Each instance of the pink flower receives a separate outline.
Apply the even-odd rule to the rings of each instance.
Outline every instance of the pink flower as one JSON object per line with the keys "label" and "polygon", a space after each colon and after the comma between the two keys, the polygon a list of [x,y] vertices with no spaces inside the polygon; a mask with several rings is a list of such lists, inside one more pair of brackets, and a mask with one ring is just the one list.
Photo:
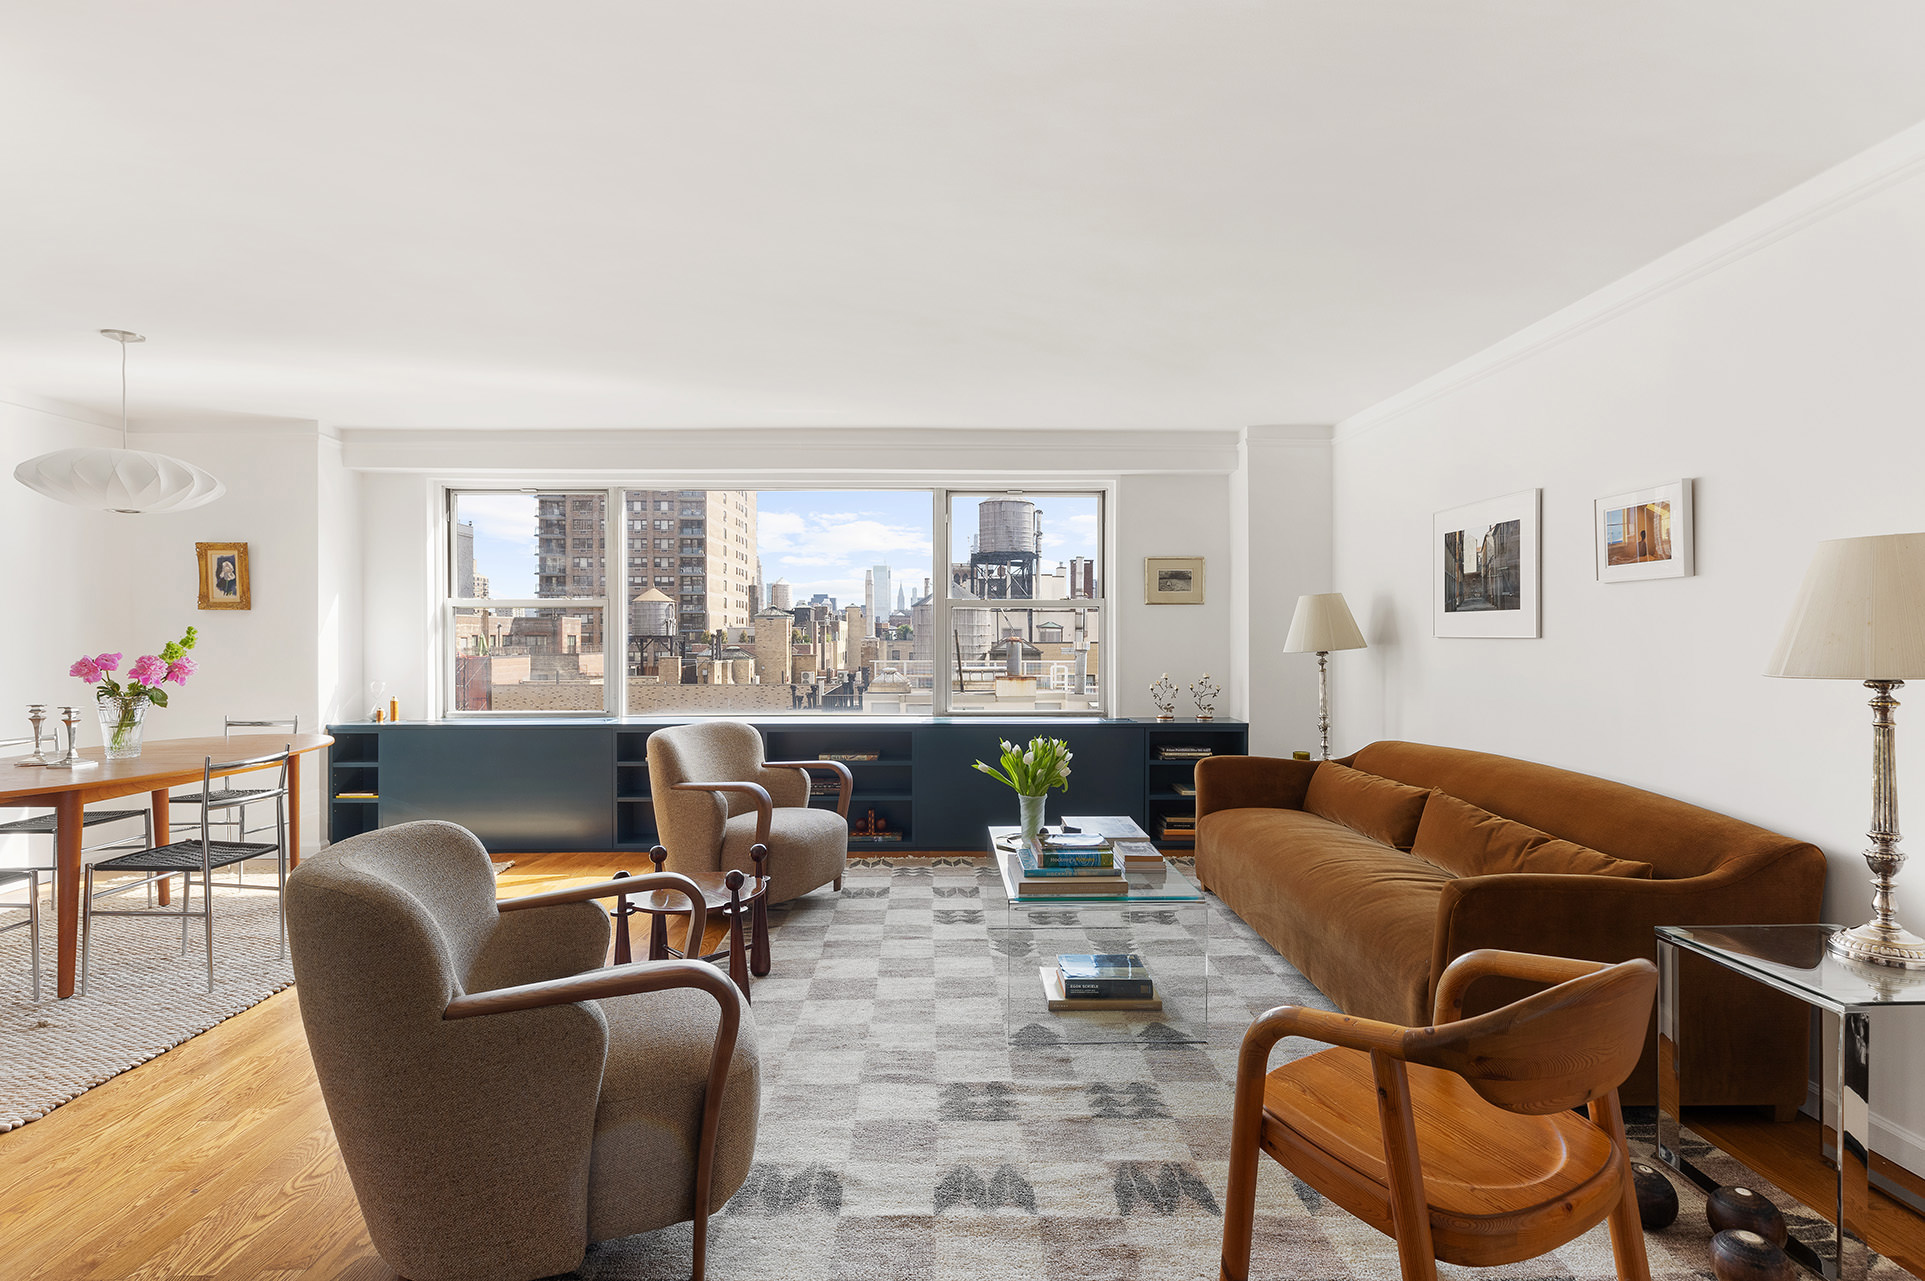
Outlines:
{"label": "pink flower", "polygon": [[103,673],[96,660],[88,656],[84,656],[71,665],[69,671],[70,675],[77,677],[89,683],[97,683],[102,679]]}
{"label": "pink flower", "polygon": [[167,669],[167,665],[157,655],[144,655],[135,660],[128,672],[129,681],[147,685],[154,685],[161,681]]}
{"label": "pink flower", "polygon": [[168,663],[161,681],[171,681],[179,685],[184,685],[188,677],[195,673],[195,661],[185,655]]}
{"label": "pink flower", "polygon": [[118,669],[123,654],[118,652],[110,654],[101,654],[94,661],[101,673],[112,673]]}

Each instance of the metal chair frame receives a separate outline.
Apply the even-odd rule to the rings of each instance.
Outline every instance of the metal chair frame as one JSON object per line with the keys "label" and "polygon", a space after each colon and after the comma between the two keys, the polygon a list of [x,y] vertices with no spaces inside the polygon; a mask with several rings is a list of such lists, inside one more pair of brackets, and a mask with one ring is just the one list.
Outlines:
{"label": "metal chair frame", "polygon": [[39,905],[41,869],[30,868],[0,869],[0,887],[24,880],[28,886],[28,899],[24,904],[0,903],[0,910],[26,910],[28,914],[26,921],[0,926],[0,933],[22,928],[29,929],[30,963],[32,998],[36,1004],[41,1000],[40,931],[40,912]]}
{"label": "metal chair frame", "polygon": [[[237,802],[219,802],[215,808],[234,808],[234,817],[214,820],[222,826],[234,828],[233,841],[246,842],[250,834],[274,830],[270,823],[251,828],[246,825],[247,805],[269,799],[270,792],[263,790]],[[290,718],[240,719],[224,716],[224,737],[231,738],[234,729],[281,729],[290,734],[299,734],[299,714]],[[204,799],[209,793],[205,787],[198,793],[169,798],[170,803],[199,805],[205,811]],[[244,881],[244,868],[236,863],[236,884]]]}
{"label": "metal chair frame", "polygon": [[[93,845],[82,844],[81,852],[83,861],[89,853],[104,851],[146,849],[154,846],[153,817],[150,807],[137,810],[116,810],[83,814],[83,842],[85,828],[110,823],[140,819],[145,827],[142,835],[116,838]],[[58,832],[50,810],[45,814],[0,823],[0,837],[11,835],[32,836],[42,835],[55,836]],[[42,863],[31,858],[20,866],[0,864],[0,876],[19,870],[33,870],[52,876],[57,864],[52,860]],[[0,755],[15,747],[32,746],[32,738],[0,740]],[[148,892],[151,907],[153,891],[150,884]]]}
{"label": "metal chair frame", "polygon": [[[157,913],[95,908],[95,901],[178,874],[184,876],[180,910],[182,956],[186,954],[190,918],[199,917],[204,921],[208,990],[215,988],[213,870],[271,854],[277,859],[277,883],[272,886],[236,882],[234,888],[276,893],[282,897],[279,910],[280,956],[286,956],[287,813],[289,745],[278,753],[224,762],[204,757],[202,796],[211,795],[214,776],[280,767],[276,787],[239,799],[203,803],[199,837],[120,856],[87,867],[82,919],[80,993],[85,996],[89,972],[91,921],[94,915],[136,916],[156,919]],[[275,843],[216,842],[210,837],[211,811],[271,799],[276,803]],[[169,864],[168,856],[198,854],[204,908],[197,912],[190,909],[193,868]],[[142,874],[137,879],[96,891],[93,880],[97,871],[130,871]]]}

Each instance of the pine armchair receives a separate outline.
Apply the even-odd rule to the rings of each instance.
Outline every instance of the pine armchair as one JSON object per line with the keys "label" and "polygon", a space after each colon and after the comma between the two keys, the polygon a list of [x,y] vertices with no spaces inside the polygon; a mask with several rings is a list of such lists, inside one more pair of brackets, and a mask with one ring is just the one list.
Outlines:
{"label": "pine armchair", "polygon": [[[1434,1280],[1437,1260],[1475,1268],[1509,1264],[1547,1253],[1607,1219],[1620,1281],[1650,1281],[1617,1088],[1638,1060],[1656,989],[1656,967],[1641,958],[1615,965],[1485,949],[1461,956],[1441,976],[1431,1027],[1414,1028],[1299,1007],[1278,1007],[1257,1018],[1245,1035],[1239,1058],[1220,1276],[1225,1281],[1245,1281],[1249,1272],[1259,1151],[1268,1155],[1336,1204],[1396,1240],[1404,1281]],[[1484,1015],[1461,1019],[1465,991],[1487,975],[1555,985]],[[1275,1042],[1293,1035],[1336,1046],[1265,1073]],[[1571,1110],[1587,1104],[1588,1119]]]}
{"label": "pine armchair", "polygon": [[[765,901],[782,903],[827,884],[839,891],[846,866],[852,774],[838,761],[764,761],[761,737],[751,725],[734,721],[706,721],[659,729],[647,739],[647,760],[659,838],[667,851],[666,870],[694,875],[739,870],[752,877],[765,870],[771,884]],[[810,807],[811,774],[818,770],[839,780],[838,806],[833,810]],[[759,866],[754,851],[759,846],[767,852],[766,864]],[[764,921],[758,918],[754,924],[759,939]]]}
{"label": "pine armchair", "polygon": [[[743,1184],[752,1163],[759,1106],[758,1054],[753,1017],[726,974],[700,962],[665,961],[603,967],[611,935],[607,912],[593,900],[659,889],[700,897],[688,878],[665,872],[498,902],[488,855],[474,835],[450,823],[416,822],[363,834],[303,861],[288,880],[288,924],[301,1011],[321,1090],[372,1241],[387,1266],[414,1281],[526,1281],[576,1269],[589,1244],[692,1221],[694,1281],[705,1274],[707,1219]],[[691,912],[690,948],[699,949],[702,912]]]}

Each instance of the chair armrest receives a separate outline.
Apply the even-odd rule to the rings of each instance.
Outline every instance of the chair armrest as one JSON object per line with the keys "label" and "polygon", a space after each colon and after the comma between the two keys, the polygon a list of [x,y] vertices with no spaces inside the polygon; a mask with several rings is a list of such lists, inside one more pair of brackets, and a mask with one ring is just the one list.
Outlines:
{"label": "chair armrest", "polygon": [[1288,1006],[1272,1008],[1254,1020],[1244,1035],[1239,1058],[1239,1079],[1248,1068],[1260,1076],[1267,1070],[1268,1056],[1276,1041],[1290,1037],[1303,1037],[1336,1046],[1403,1058],[1407,1034],[1412,1030],[1399,1025],[1304,1007]]}
{"label": "chair armrest", "polygon": [[1454,1022],[1462,1017],[1465,993],[1474,982],[1485,977],[1505,977],[1551,986],[1610,968],[1606,963],[1539,954],[1489,949],[1478,949],[1459,956],[1447,966],[1437,984],[1433,1013],[1433,1026]]}
{"label": "chair armrest", "polygon": [[680,873],[660,871],[639,876],[612,879],[587,885],[500,900],[495,904],[499,913],[598,899],[625,899],[628,895],[659,889],[665,889],[682,895],[690,904],[690,921],[685,950],[689,955],[699,955],[707,915],[703,907],[705,900],[703,893],[693,880]]}
{"label": "chair armrest", "polygon": [[740,991],[721,970],[701,961],[665,960],[610,967],[583,974],[453,997],[444,1011],[443,1020],[455,1020],[683,987],[700,988],[715,996],[722,1008],[724,1029],[732,1045],[740,1015]]}
{"label": "chair armrest", "polygon": [[756,842],[766,844],[769,839],[772,820],[773,802],[767,790],[759,784],[751,782],[678,782],[671,785],[674,790],[708,791],[713,792],[732,792],[747,795],[756,803],[758,813]]}
{"label": "chair armrest", "polygon": [[796,769],[806,772],[813,769],[829,769],[839,775],[840,788],[837,814],[847,819],[853,784],[853,776],[847,765],[839,761],[818,761],[772,761],[764,762],[766,768],[779,769]]}
{"label": "chair armrest", "polygon": [[1242,808],[1272,808],[1301,809],[1318,762],[1253,756],[1211,756],[1198,761],[1194,773],[1197,818],[1219,810]]}

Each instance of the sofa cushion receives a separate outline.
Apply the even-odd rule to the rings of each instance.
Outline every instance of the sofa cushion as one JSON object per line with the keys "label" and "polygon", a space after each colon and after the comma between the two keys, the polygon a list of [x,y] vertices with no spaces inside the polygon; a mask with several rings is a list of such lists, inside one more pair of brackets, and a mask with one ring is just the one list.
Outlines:
{"label": "sofa cushion", "polygon": [[1507,873],[1566,873],[1650,879],[1654,868],[1648,863],[1619,859],[1500,816],[1441,791],[1433,791],[1418,824],[1412,853],[1461,877]]}
{"label": "sofa cushion", "polygon": [[1307,811],[1400,850],[1410,850],[1429,794],[1427,789],[1410,786],[1325,760],[1317,766],[1306,794],[1303,808]]}
{"label": "sofa cushion", "polygon": [[1298,810],[1250,808],[1212,812],[1199,821],[1197,869],[1201,879],[1344,1011],[1358,1016],[1419,1025],[1429,1023],[1430,972],[1439,896],[1452,877],[1441,869],[1327,819]]}

